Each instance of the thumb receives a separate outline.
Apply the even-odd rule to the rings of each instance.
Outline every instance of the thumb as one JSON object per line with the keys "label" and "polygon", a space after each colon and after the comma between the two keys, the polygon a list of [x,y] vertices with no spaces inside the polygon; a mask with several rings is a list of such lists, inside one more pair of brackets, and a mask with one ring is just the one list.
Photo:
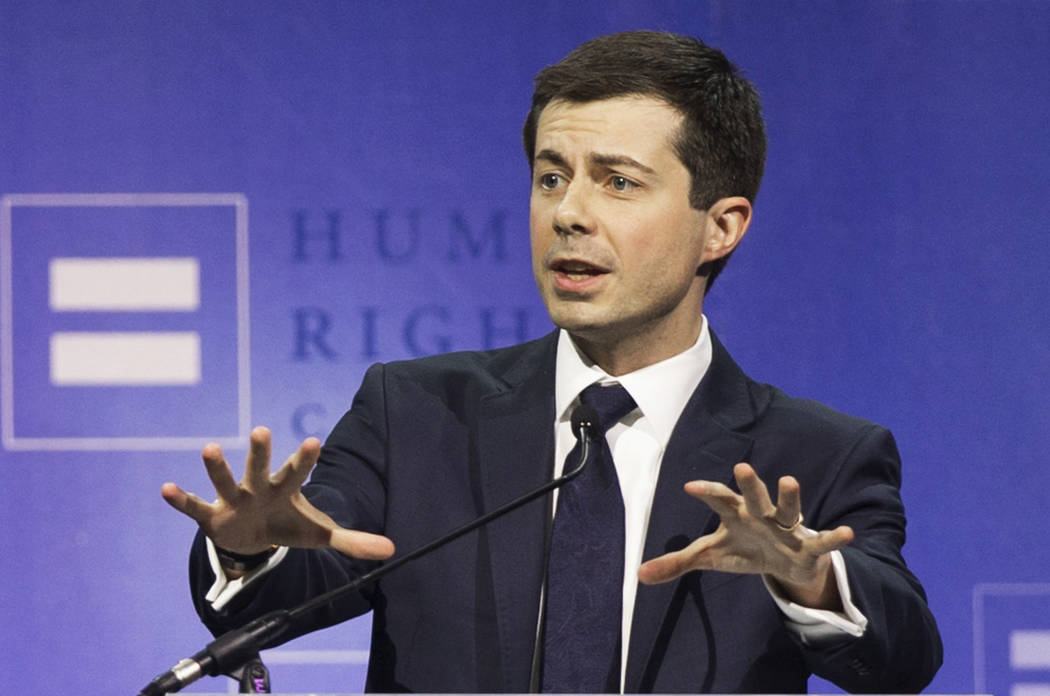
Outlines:
{"label": "thumb", "polygon": [[385,536],[338,527],[331,530],[329,545],[333,548],[342,553],[355,558],[370,560],[382,560],[388,558],[394,554],[395,548],[393,542]]}
{"label": "thumb", "polygon": [[638,572],[638,580],[644,584],[649,585],[664,583],[674,580],[691,570],[686,553],[683,550],[666,554],[650,560],[641,565]]}

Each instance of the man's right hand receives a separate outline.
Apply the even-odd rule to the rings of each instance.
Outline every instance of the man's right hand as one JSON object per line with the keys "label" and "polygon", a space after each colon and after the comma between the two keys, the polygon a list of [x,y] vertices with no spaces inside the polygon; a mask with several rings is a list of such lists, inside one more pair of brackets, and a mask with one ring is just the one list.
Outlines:
{"label": "man's right hand", "polygon": [[345,529],[311,504],[299,490],[320,455],[320,441],[309,437],[275,474],[270,475],[271,435],[266,427],[256,427],[251,433],[244,477],[238,484],[217,443],[208,444],[202,451],[203,463],[219,497],[211,504],[171,483],[165,483],[161,490],[162,497],[174,508],[194,519],[205,534],[219,547],[240,554],[260,553],[275,545],[306,548],[330,547],[355,558],[378,560],[390,557],[394,552],[393,542],[384,536]]}

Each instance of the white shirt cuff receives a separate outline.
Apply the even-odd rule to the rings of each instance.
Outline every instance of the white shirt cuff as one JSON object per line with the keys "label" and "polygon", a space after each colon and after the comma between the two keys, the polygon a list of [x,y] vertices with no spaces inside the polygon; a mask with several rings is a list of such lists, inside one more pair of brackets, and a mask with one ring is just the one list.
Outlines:
{"label": "white shirt cuff", "polygon": [[242,577],[229,581],[219,561],[215,545],[211,539],[206,537],[205,539],[209,562],[215,577],[214,582],[204,598],[210,603],[213,610],[220,611],[238,594],[246,587],[251,584],[274,568],[286,555],[289,547],[279,547],[264,563],[248,572]]}
{"label": "white shirt cuff", "polygon": [[841,551],[831,551],[831,562],[843,608],[842,612],[809,608],[796,603],[785,597],[781,590],[765,576],[762,577],[766,587],[780,610],[785,616],[788,627],[794,630],[804,644],[810,645],[831,639],[849,637],[860,637],[867,628],[868,620],[852,602],[845,564]]}

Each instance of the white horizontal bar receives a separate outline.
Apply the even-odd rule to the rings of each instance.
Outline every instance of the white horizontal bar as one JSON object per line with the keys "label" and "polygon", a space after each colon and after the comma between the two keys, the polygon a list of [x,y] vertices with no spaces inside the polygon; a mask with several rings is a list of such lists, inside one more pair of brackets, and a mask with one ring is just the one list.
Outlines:
{"label": "white horizontal bar", "polygon": [[247,209],[247,199],[242,193],[17,193],[0,196],[0,209],[15,207],[186,207],[231,206]]}
{"label": "white horizontal bar", "polygon": [[112,385],[135,386],[181,386],[197,384],[201,380],[200,336],[195,332],[57,332],[51,335],[50,375],[52,384],[58,386],[95,386]]}
{"label": "white horizontal bar", "polygon": [[367,664],[370,652],[366,650],[299,650],[278,649],[262,651],[261,658],[264,663],[281,664]]}
{"label": "white horizontal bar", "polygon": [[1010,633],[1010,664],[1013,669],[1050,669],[1050,630],[1015,630]]}
{"label": "white horizontal bar", "polygon": [[200,305],[200,272],[198,259],[190,257],[132,258],[54,258],[49,263],[50,303],[51,311],[195,311]]}
{"label": "white horizontal bar", "polygon": [[248,436],[217,436],[213,434],[204,434],[199,436],[169,437],[21,437],[14,436],[9,437],[5,434],[3,440],[3,448],[10,451],[175,451],[181,450],[200,451],[204,443],[215,442],[225,449],[245,448],[248,444]]}
{"label": "white horizontal bar", "polygon": [[1050,696],[1050,683],[1015,683],[1011,685],[1010,696]]}

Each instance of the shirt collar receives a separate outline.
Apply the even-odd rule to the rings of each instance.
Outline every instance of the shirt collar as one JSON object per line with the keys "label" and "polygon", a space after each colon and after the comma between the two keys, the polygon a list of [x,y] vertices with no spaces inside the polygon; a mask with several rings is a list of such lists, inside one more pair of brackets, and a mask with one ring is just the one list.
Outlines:
{"label": "shirt collar", "polygon": [[557,349],[555,385],[555,408],[559,422],[570,418],[570,410],[580,393],[587,387],[597,382],[618,382],[627,390],[664,444],[669,441],[671,433],[687,403],[709,367],[712,359],[712,347],[707,320],[702,316],[702,324],[697,341],[687,350],[662,361],[614,378],[592,362],[579,348],[565,330],[560,331]]}

